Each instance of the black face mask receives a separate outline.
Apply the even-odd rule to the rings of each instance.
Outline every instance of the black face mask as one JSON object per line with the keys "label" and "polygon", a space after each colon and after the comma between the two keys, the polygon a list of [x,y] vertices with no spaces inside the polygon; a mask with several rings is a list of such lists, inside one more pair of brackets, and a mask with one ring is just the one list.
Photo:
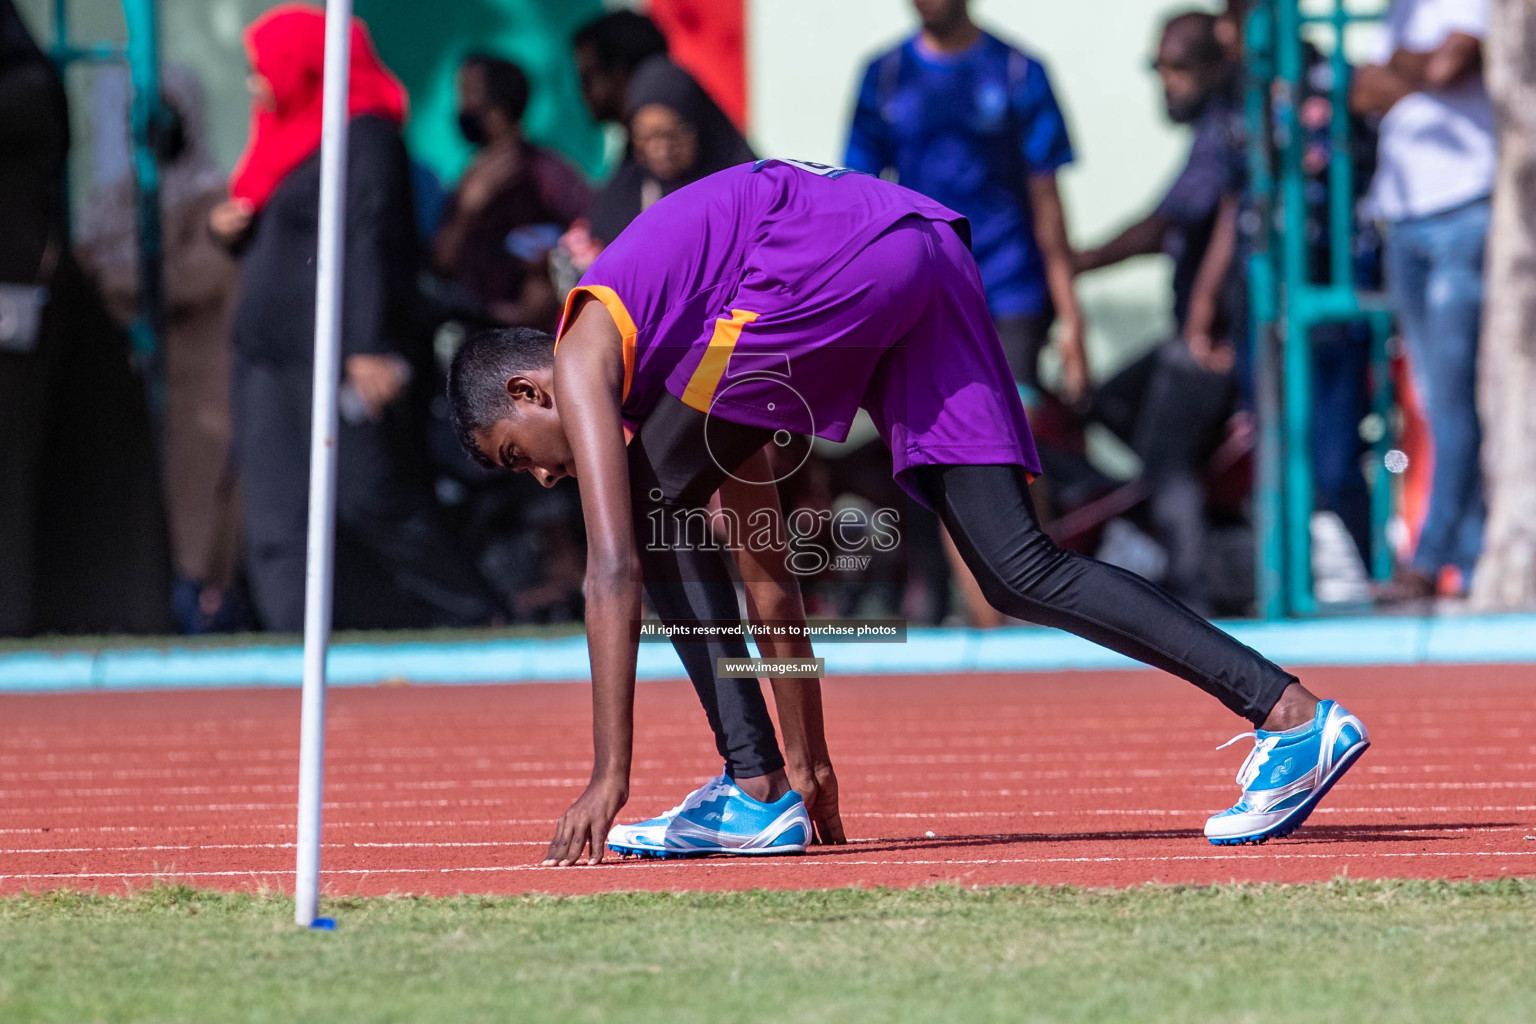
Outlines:
{"label": "black face mask", "polygon": [[461,110],[458,115],[458,125],[463,136],[470,144],[478,148],[485,145],[488,140],[488,135],[478,114],[467,110]]}

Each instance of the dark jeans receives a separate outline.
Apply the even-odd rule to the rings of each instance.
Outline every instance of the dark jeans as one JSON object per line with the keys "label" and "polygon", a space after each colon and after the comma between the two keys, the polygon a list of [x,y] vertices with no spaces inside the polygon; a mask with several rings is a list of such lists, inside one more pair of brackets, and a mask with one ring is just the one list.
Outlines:
{"label": "dark jeans", "polygon": [[[1191,681],[1255,724],[1261,724],[1294,677],[1211,625],[1140,576],[1060,549],[1042,530],[1030,497],[1023,467],[1005,466],[926,466],[915,470],[923,493],[947,527],[989,601],[1005,614],[1067,630],[1118,652]],[[770,431],[719,423],[667,396],[644,422],[628,450],[637,540],[647,593],[665,623],[738,620],[739,611],[725,552],[688,543],[686,510],[703,508],[725,477],[769,440]],[[773,772],[784,764],[758,681],[715,678],[715,658],[748,656],[744,639],[674,642],[716,736],[718,750],[733,778],[748,778]],[[658,534],[657,523],[672,525]]]}
{"label": "dark jeans", "polygon": [[1226,423],[1236,409],[1238,386],[1234,373],[1210,373],[1195,362],[1185,342],[1177,339],[1164,343],[1119,372],[1094,393],[1092,415],[1125,441],[1143,461],[1143,477],[1149,485],[1152,520],[1159,539],[1170,555],[1167,588],[1181,600],[1194,603],[1204,599],[1201,578],[1206,532],[1205,496],[1201,470],[1224,438]]}
{"label": "dark jeans", "polygon": [[1027,406],[1037,401],[1040,387],[1039,374],[1039,356],[1049,341],[1051,327],[1055,314],[1047,312],[993,317],[994,323],[1014,380],[1032,394],[1024,395]]}
{"label": "dark jeans", "polygon": [[[495,600],[467,557],[454,547],[437,520],[408,410],[398,402],[379,423],[341,424],[338,437],[337,519],[335,623],[338,628],[410,628],[485,624],[493,615]],[[281,367],[239,359],[235,368],[236,437],[250,589],[262,625],[270,631],[295,632],[303,630],[308,511],[311,375],[308,367]]]}

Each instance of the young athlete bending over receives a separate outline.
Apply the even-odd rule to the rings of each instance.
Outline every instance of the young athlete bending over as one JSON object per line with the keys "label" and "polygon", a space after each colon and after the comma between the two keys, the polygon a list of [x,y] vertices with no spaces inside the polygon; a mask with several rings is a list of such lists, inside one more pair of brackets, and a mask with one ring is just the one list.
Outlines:
{"label": "young athlete bending over", "polygon": [[[1315,697],[1290,675],[1133,574],[1059,549],[1043,533],[1026,486],[1039,464],[1024,413],[993,327],[961,216],[907,189],[844,169],[770,159],[732,168],[683,188],[649,208],[603,253],[568,299],[558,338],[490,333],[471,338],[455,360],[448,391],[460,435],[470,452],[487,464],[532,473],[546,485],[578,475],[588,536],[587,620],[594,693],[595,765],[590,785],[560,820],[545,863],[601,860],[605,836],[627,798],[631,756],[633,688],[641,582],[666,623],[736,620],[738,611],[723,552],[690,546],[683,526],[749,459],[794,433],[841,441],[862,405],[892,451],[897,482],[941,517],[990,602],[1007,615],[1061,628],[1187,679],[1257,726],[1255,747],[1239,772],[1240,800],[1205,824],[1212,843],[1260,842],[1293,831],[1369,744],[1364,725],[1339,705]],[[614,829],[607,841],[616,851],[665,854],[799,852],[810,836],[800,797],[792,790],[758,684],[715,677],[715,657],[746,657],[744,640],[710,641],[708,655],[686,661],[727,770],[662,818]]]}

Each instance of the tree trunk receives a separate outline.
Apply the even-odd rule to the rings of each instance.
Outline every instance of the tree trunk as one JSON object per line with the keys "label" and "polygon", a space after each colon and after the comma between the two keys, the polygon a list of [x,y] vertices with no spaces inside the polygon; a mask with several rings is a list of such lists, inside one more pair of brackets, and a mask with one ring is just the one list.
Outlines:
{"label": "tree trunk", "polygon": [[1485,76],[1494,101],[1501,152],[1488,245],[1484,312],[1479,360],[1478,402],[1485,435],[1482,459],[1488,511],[1484,550],[1474,577],[1472,596],[1477,609],[1494,611],[1536,608],[1536,0],[1491,0],[1489,29],[1484,44]]}

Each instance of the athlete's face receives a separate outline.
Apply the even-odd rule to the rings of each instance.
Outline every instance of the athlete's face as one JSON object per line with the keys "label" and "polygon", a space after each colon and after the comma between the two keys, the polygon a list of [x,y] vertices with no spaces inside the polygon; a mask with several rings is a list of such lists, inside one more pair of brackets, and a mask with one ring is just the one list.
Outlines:
{"label": "athlete's face", "polygon": [[566,477],[575,477],[574,458],[554,400],[552,367],[513,376],[504,383],[508,400],[506,415],[491,426],[474,433],[475,441],[493,464],[513,472],[529,472],[547,488]]}

